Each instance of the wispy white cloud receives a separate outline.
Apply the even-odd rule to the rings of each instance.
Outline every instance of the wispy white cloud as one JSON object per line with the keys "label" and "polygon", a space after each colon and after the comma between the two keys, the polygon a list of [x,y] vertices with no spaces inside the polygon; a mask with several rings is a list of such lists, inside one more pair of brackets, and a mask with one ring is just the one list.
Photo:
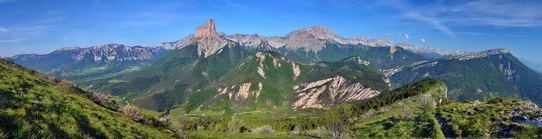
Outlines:
{"label": "wispy white cloud", "polygon": [[409,39],[411,37],[407,34],[404,34],[405,38],[405,39]]}
{"label": "wispy white cloud", "polygon": [[[462,3],[455,4],[448,8],[440,11],[444,15],[440,17],[447,22],[463,25],[476,25],[491,26],[514,27],[523,27],[542,26],[542,4],[536,0],[513,1],[507,0],[475,0]],[[444,14],[444,12],[448,13],[450,14]]]}
{"label": "wispy white cloud", "polygon": [[472,35],[479,36],[498,36],[513,37],[519,38],[528,37],[526,36],[521,35],[505,34],[506,35],[498,34],[490,33],[474,32],[458,32],[458,34]]}
{"label": "wispy white cloud", "polygon": [[396,34],[400,37],[404,36],[401,34],[400,34]]}
{"label": "wispy white cloud", "polygon": [[391,36],[391,34],[389,33],[387,33],[386,36]]}
{"label": "wispy white cloud", "polygon": [[18,42],[23,40],[21,39],[10,39],[8,40],[0,40],[0,43],[5,43]]}
{"label": "wispy white cloud", "polygon": [[528,36],[516,35],[506,35],[504,36],[512,37],[523,38]]}
{"label": "wispy white cloud", "polygon": [[397,11],[400,17],[407,19],[416,20],[428,23],[432,27],[440,31],[449,36],[454,37],[456,33],[450,28],[469,26],[483,26],[506,27],[529,27],[542,26],[542,5],[539,0],[524,0],[520,1],[512,0],[459,0],[449,1],[417,2],[415,3],[411,0],[393,0],[389,1],[375,1],[371,2],[373,6],[376,5],[383,9],[387,9],[391,8]]}
{"label": "wispy white cloud", "polygon": [[422,42],[426,42],[426,39],[422,38],[419,40]]}
{"label": "wispy white cloud", "polygon": [[0,32],[5,32],[10,31],[8,29],[1,27],[0,28]]}
{"label": "wispy white cloud", "polygon": [[440,19],[426,16],[423,15],[419,12],[411,12],[407,14],[407,18],[408,17],[422,21],[423,21],[430,24],[431,25],[435,28],[439,30],[449,36],[454,37],[455,35],[455,34],[448,26],[444,25]]}
{"label": "wispy white cloud", "polygon": [[0,0],[0,3],[7,2],[17,1],[19,0]]}

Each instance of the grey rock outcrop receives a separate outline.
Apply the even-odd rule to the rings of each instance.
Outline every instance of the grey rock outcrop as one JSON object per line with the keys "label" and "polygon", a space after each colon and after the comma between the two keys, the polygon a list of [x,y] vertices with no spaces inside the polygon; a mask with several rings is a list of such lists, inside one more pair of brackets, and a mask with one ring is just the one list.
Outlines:
{"label": "grey rock outcrop", "polygon": [[105,44],[107,45],[95,46],[86,48],[72,47],[67,47],[58,49],[48,54],[42,54],[44,55],[36,54],[22,54],[11,57],[17,61],[27,62],[36,61],[43,59],[58,57],[67,57],[74,61],[88,61],[99,62],[118,61],[120,62],[125,61],[129,61],[148,60],[152,58],[163,51],[163,48],[159,47],[154,48],[150,47],[132,46],[126,46],[122,44]]}
{"label": "grey rock outcrop", "polygon": [[210,20],[202,26],[197,28],[195,34],[190,35],[175,42],[167,42],[162,44],[162,47],[168,50],[182,48],[191,44],[198,43],[200,48],[199,50],[200,54],[206,57],[215,53],[229,41],[235,42],[249,48],[254,48],[262,50],[268,50],[277,49],[283,47],[289,50],[300,50],[317,52],[325,48],[327,43],[343,45],[362,45],[376,47],[390,47],[399,46],[416,53],[423,54],[454,55],[464,54],[465,52],[461,51],[457,51],[437,49],[433,49],[426,47],[420,47],[413,44],[403,43],[394,44],[391,41],[380,38],[372,39],[367,39],[362,36],[353,36],[349,38],[344,38],[339,35],[334,33],[331,29],[320,25],[311,26],[292,31],[283,37],[271,37],[261,36],[256,34],[252,35],[238,34],[230,35],[226,35],[222,33],[217,33],[215,29],[215,24],[213,20]]}

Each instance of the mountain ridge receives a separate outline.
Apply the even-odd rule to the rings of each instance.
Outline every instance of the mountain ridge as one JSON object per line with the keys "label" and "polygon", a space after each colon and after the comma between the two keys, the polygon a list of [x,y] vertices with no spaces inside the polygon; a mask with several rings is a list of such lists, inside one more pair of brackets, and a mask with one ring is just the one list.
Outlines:
{"label": "mountain ridge", "polygon": [[[241,34],[226,35],[220,32],[218,36],[224,37],[228,40],[233,41],[248,47],[265,47],[262,49],[278,49],[282,47],[292,50],[297,50],[302,49],[306,51],[320,51],[328,42],[344,45],[358,45],[358,44],[375,47],[389,47],[396,46],[403,47],[411,51],[422,54],[423,54],[454,55],[462,54],[466,52],[440,49],[434,49],[427,47],[420,47],[414,44],[402,43],[393,44],[392,42],[381,38],[371,39],[367,40],[364,36],[353,36],[349,38],[344,38],[337,34],[336,34],[330,29],[321,25],[316,25],[314,26],[304,27],[290,32],[282,37],[268,37],[255,34],[251,35]],[[162,43],[162,47],[169,49],[176,49],[184,47],[195,42],[194,37],[198,37],[198,35],[190,35],[175,42],[168,42]],[[204,26],[206,26],[208,22],[211,22],[214,29],[214,22],[211,18]]]}
{"label": "mountain ridge", "polygon": [[448,85],[451,98],[458,101],[473,99],[487,100],[493,98],[490,96],[510,97],[528,99],[540,104],[542,99],[540,91],[542,84],[542,76],[525,65],[511,54],[509,50],[500,48],[501,49],[492,49],[484,51],[469,53],[448,58],[432,60],[420,62],[404,68],[390,77],[393,80],[401,85],[407,83],[419,80],[424,78],[431,77],[438,79],[444,82]]}

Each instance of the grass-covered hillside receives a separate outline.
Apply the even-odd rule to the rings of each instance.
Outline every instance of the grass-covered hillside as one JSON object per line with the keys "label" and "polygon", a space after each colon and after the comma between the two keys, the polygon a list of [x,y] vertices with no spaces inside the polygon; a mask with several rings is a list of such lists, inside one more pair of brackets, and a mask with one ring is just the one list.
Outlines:
{"label": "grass-covered hillside", "polygon": [[455,102],[446,98],[447,88],[443,82],[430,78],[389,91],[384,92],[373,98],[353,103],[345,103],[332,107],[317,115],[280,116],[275,113],[264,113],[238,114],[230,116],[213,116],[181,117],[176,123],[182,125],[188,137],[199,138],[302,138],[306,137],[313,138],[440,138],[454,138],[458,137],[477,138],[483,137],[504,138],[510,137],[517,138],[536,138],[542,136],[542,112],[535,103],[514,99],[496,98],[486,102],[473,101]]}
{"label": "grass-covered hillside", "polygon": [[[202,138],[208,137],[225,138],[244,138],[248,137],[267,138],[301,138],[305,137],[316,138],[352,138],[375,137],[443,137],[444,135],[440,129],[439,123],[434,115],[434,111],[437,104],[442,104],[446,91],[446,87],[442,82],[432,79],[427,79],[393,90],[384,92],[375,97],[358,102],[345,103],[332,107],[325,111],[314,115],[292,115],[282,116],[276,113],[265,113],[237,114],[230,116],[203,116],[186,118],[181,118],[177,122],[183,124],[189,137]],[[394,126],[394,130],[389,130],[391,126]]]}
{"label": "grass-covered hillside", "polygon": [[216,115],[237,113],[238,112],[286,110],[316,108],[320,109],[350,101],[359,100],[372,97],[383,91],[388,90],[389,86],[385,81],[386,77],[382,74],[366,60],[359,57],[352,57],[334,62],[323,62],[307,65],[297,63],[275,52],[270,51],[253,53],[244,49],[235,43],[229,43],[215,54],[208,57],[201,57],[197,55],[197,44],[187,46],[180,49],[174,50],[160,58],[148,68],[127,75],[120,78],[112,78],[104,80],[92,88],[97,90],[117,96],[129,103],[151,110],[160,112],[156,115],[167,115],[191,112]]}
{"label": "grass-covered hillside", "polygon": [[449,58],[429,61],[404,68],[399,72],[390,77],[394,81],[400,85],[402,85],[430,77],[440,80],[446,83],[448,87],[448,98],[459,101],[470,100],[483,100],[487,101],[496,97],[508,97],[526,99],[530,100],[538,104],[542,104],[542,76],[541,76],[526,66],[506,50],[501,49],[497,49]]}
{"label": "grass-covered hillside", "polygon": [[489,101],[481,103],[480,102],[466,101],[462,103],[454,103],[442,106],[437,108],[436,111],[437,118],[441,121],[443,132],[447,137],[497,137],[502,138],[506,137],[527,138],[538,138],[542,137],[542,122],[540,119],[542,115],[542,112],[537,105],[531,102],[514,99],[496,98]]}
{"label": "grass-covered hillside", "polygon": [[[506,137],[533,138],[542,136],[541,121],[542,112],[537,105],[531,102],[514,99],[500,98],[495,98],[485,102],[474,101],[454,102],[444,97],[446,91],[446,87],[442,82],[431,79],[426,79],[414,84],[407,85],[393,91],[389,95],[383,94],[379,97],[375,97],[369,101],[358,104],[357,108],[361,108],[359,118],[353,127],[352,136],[363,138],[366,137],[416,137],[447,138],[466,137],[497,137],[501,138]],[[414,91],[416,90],[429,90],[427,91]],[[366,105],[368,104],[381,104],[379,105]]]}
{"label": "grass-covered hillside", "polygon": [[133,121],[132,119],[113,109],[104,107],[91,100],[88,93],[82,91],[66,80],[59,81],[53,77],[42,74],[38,72],[15,64],[0,58],[0,138],[172,138],[172,134],[164,132],[152,127]]}

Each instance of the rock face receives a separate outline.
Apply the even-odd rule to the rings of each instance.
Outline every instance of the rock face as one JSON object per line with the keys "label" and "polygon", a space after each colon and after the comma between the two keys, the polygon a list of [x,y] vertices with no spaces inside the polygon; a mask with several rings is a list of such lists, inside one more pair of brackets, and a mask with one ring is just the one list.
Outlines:
{"label": "rock face", "polygon": [[226,35],[222,33],[217,33],[215,29],[215,24],[213,20],[210,20],[202,26],[197,28],[195,34],[190,35],[175,42],[167,42],[162,44],[162,47],[169,49],[173,49],[182,48],[194,43],[197,43],[201,46],[200,53],[206,57],[215,53],[219,49],[223,47],[229,41],[235,42],[243,46],[250,48],[267,51],[282,48],[295,51],[298,50],[302,50],[308,52],[317,52],[323,50],[328,43],[342,45],[362,45],[374,47],[386,47],[399,46],[416,53],[423,54],[454,55],[463,54],[463,51],[455,51],[435,49],[424,47],[420,47],[413,44],[403,43],[393,44],[391,41],[380,38],[372,39],[367,40],[364,36],[353,36],[350,38],[344,38],[337,34],[336,34],[329,28],[319,25],[302,28],[289,33],[283,37],[271,37],[261,36],[256,34],[252,35],[237,34],[231,35]]}
{"label": "rock face", "polygon": [[79,82],[90,78],[104,76],[107,74],[116,75],[115,73],[122,73],[122,74],[133,71],[146,66],[156,57],[166,52],[164,48],[158,47],[154,48],[137,46],[128,46],[120,44],[108,44],[104,45],[85,48],[73,47],[60,48],[48,54],[23,54],[12,57],[16,63],[25,66],[47,73],[51,73],[60,78],[65,78],[74,80],[79,84],[84,84],[83,82]]}
{"label": "rock face", "polygon": [[508,54],[509,52],[509,50],[499,48],[501,49],[492,49],[484,51],[476,52],[467,53],[462,55],[459,55],[448,59],[470,60],[471,59],[487,57],[491,55],[502,54]]}
{"label": "rock face", "polygon": [[361,100],[373,97],[381,93],[380,92],[372,89],[360,83],[354,82],[349,82],[346,78],[339,76],[334,77],[326,79],[308,83],[302,84],[298,86],[294,86],[295,93],[297,94],[297,100],[293,103],[293,107],[297,109],[316,108],[321,108],[319,109],[327,108],[331,106],[345,102],[357,100]]}
{"label": "rock face", "polygon": [[159,47],[155,48],[144,47],[138,46],[127,46],[120,44],[107,44],[105,45],[97,46],[85,48],[74,47],[70,47],[62,48],[56,50],[51,53],[42,55],[34,54],[23,54],[12,57],[17,62],[33,62],[43,60],[50,58],[57,59],[59,58],[64,59],[69,59],[75,61],[84,61],[99,62],[117,61],[119,62],[128,61],[149,60],[155,56],[159,53],[163,52],[163,49]]}
{"label": "rock face", "polygon": [[321,50],[326,47],[326,43],[330,43],[346,45],[356,45],[360,44],[377,47],[378,46],[382,46],[386,47],[393,46],[392,42],[382,39],[378,39],[366,40],[365,37],[359,36],[354,36],[350,38],[343,38],[339,35],[334,33],[331,29],[320,25],[316,25],[299,29],[289,33],[283,37],[268,37],[256,35],[242,35],[238,34],[227,36],[228,39],[241,44],[245,46],[253,48],[256,47],[262,47],[279,48],[284,47],[290,50],[300,50],[316,52]]}
{"label": "rock face", "polygon": [[468,53],[465,51],[453,50],[439,49],[435,49],[428,47],[424,47],[418,46],[414,44],[406,43],[397,43],[394,45],[401,47],[418,54],[433,54],[447,56],[453,56],[462,55]]}
{"label": "rock face", "polygon": [[215,24],[213,20],[211,19],[202,26],[197,28],[194,35],[195,38],[203,38],[216,37],[217,35],[215,27]]}
{"label": "rock face", "polygon": [[201,56],[207,57],[215,53],[222,48],[228,43],[228,40],[226,40],[223,33],[217,33],[215,28],[215,24],[213,20],[211,19],[202,26],[198,27],[195,31],[195,34],[191,35],[176,42],[170,42],[164,43],[163,42],[162,47],[172,50],[170,49],[182,48],[192,44],[197,43],[198,47],[198,55]]}

